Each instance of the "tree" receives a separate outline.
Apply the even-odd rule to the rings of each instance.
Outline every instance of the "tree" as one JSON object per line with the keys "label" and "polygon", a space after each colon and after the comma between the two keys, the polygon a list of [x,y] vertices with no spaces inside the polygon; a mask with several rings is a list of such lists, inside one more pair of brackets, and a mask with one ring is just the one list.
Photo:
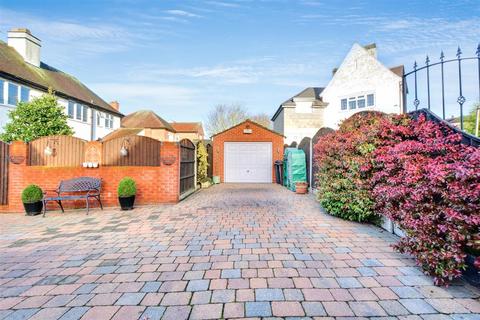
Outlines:
{"label": "tree", "polygon": [[[477,119],[477,112],[480,112],[476,110],[480,109],[480,103],[477,103],[472,109],[469,114],[464,117],[464,130],[469,133],[473,135],[479,135],[476,131],[477,127],[475,126],[480,125],[480,123],[478,124],[476,123],[480,121],[480,119]],[[480,127],[479,130],[480,132]]]}
{"label": "tree", "polygon": [[253,121],[261,125],[270,129],[271,127],[271,121],[269,116],[265,113],[258,113],[260,114],[253,115],[249,118]]}
{"label": "tree", "polygon": [[209,112],[206,122],[206,128],[209,135],[214,135],[240,123],[250,118],[252,121],[256,122],[265,127],[270,128],[271,124],[270,120],[267,114],[263,113],[257,114],[249,114],[245,108],[242,105],[236,104],[229,105],[222,104],[215,106],[213,110]]}
{"label": "tree", "polygon": [[200,141],[197,145],[197,182],[205,182],[208,178],[208,153],[206,148],[204,144]]}
{"label": "tree", "polygon": [[9,112],[9,121],[4,127],[4,133],[0,135],[0,139],[6,142],[17,141],[29,142],[43,136],[58,135],[73,135],[73,131],[69,126],[67,122],[67,116],[64,111],[63,107],[59,105],[57,99],[51,89],[48,93],[33,99],[29,102],[19,102],[14,110]]}
{"label": "tree", "polygon": [[238,104],[233,104],[229,106],[224,104],[216,105],[213,110],[208,113],[206,124],[206,128],[209,134],[214,135],[242,122],[247,119],[247,113],[244,107]]}

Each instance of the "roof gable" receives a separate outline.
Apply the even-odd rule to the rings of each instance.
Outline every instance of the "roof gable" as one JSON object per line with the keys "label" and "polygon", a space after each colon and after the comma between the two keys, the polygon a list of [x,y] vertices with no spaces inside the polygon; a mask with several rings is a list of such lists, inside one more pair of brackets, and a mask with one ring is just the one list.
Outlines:
{"label": "roof gable", "polygon": [[150,110],[141,110],[136,112],[135,112],[128,115],[122,119],[121,126],[124,128],[139,128],[160,129],[164,129],[172,132],[176,132],[169,123],[159,116],[154,112]]}
{"label": "roof gable", "polygon": [[355,59],[361,56],[361,57],[366,59],[375,66],[396,77],[402,77],[398,74],[401,70],[398,68],[402,67],[402,71],[404,66],[400,66],[390,69],[382,63],[374,56],[368,52],[368,48],[363,47],[357,43],[355,43],[350,50],[335,73],[333,75],[328,84],[320,95],[324,96],[329,90],[333,83],[334,84],[338,77],[342,72],[345,67],[345,65],[349,64],[352,59]]}
{"label": "roof gable", "polygon": [[304,99],[310,99],[313,101],[321,101],[320,96],[321,92],[325,89],[322,87],[307,87],[307,88],[303,90],[294,96],[289,99],[285,101],[280,105],[275,113],[270,120],[274,121],[278,116],[282,110],[284,106],[295,106],[295,101],[293,101],[297,98]]}
{"label": "roof gable", "polygon": [[258,127],[264,130],[266,130],[280,136],[285,137],[285,136],[281,134],[258,123],[249,119],[246,120],[238,124],[224,130],[213,135],[212,134],[212,138],[214,137],[222,134],[233,129],[243,125],[244,124],[248,123]]}
{"label": "roof gable", "polygon": [[58,95],[62,95],[99,108],[114,114],[123,115],[114,109],[106,102],[73,76],[67,74],[42,62],[40,68],[25,62],[18,52],[13,48],[8,46],[5,42],[0,41],[0,73],[7,77],[19,82],[23,82],[46,91],[50,86]]}

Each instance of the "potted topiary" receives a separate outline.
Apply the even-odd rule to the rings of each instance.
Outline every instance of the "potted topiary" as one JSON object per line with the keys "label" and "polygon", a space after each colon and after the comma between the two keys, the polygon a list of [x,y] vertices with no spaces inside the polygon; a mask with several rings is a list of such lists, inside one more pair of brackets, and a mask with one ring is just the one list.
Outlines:
{"label": "potted topiary", "polygon": [[308,183],[306,182],[296,182],[295,185],[296,188],[295,189],[297,194],[306,194],[308,190]]}
{"label": "potted topiary", "polygon": [[25,211],[27,216],[33,216],[41,213],[43,206],[43,201],[42,203],[43,196],[43,192],[41,188],[36,185],[28,185],[23,191],[21,196]]}
{"label": "potted topiary", "polygon": [[132,178],[128,177],[124,177],[120,182],[118,186],[118,197],[120,205],[122,210],[132,210],[134,205],[135,198],[136,192],[137,190],[135,181]]}

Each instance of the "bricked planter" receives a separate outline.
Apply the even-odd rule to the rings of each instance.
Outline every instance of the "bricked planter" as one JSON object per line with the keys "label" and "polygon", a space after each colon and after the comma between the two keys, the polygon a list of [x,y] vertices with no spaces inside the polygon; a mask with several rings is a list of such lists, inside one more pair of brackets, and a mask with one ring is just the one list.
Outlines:
{"label": "bricked planter", "polygon": [[122,210],[133,210],[135,200],[135,196],[131,196],[129,197],[118,197],[119,202]]}
{"label": "bricked planter", "polygon": [[43,202],[41,201],[37,201],[39,202],[29,203],[23,203],[24,208],[27,216],[33,216],[37,215],[41,213],[43,208]]}

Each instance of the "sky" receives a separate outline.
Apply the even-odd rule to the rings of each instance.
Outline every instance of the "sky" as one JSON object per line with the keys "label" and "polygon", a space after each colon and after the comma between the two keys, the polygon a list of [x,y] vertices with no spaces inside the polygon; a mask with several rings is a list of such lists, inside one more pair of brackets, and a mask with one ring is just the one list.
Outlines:
{"label": "sky", "polygon": [[[0,39],[6,41],[8,30],[14,27],[26,27],[42,41],[41,61],[77,77],[106,101],[120,101],[121,111],[126,114],[141,109],[151,109],[168,121],[205,121],[207,112],[218,104],[242,104],[252,113],[266,113],[271,116],[281,103],[308,86],[326,86],[331,76],[332,69],[338,66],[354,43],[367,44],[376,42],[379,61],[390,67],[402,64],[410,71],[414,60],[424,63],[426,53],[435,61],[443,49],[447,57],[454,58],[457,46],[461,46],[465,55],[473,56],[480,40],[480,0],[474,0],[334,0],[211,0],[159,1],[127,0],[98,1],[94,0],[70,1],[0,0]],[[471,71],[473,77],[475,69],[472,64],[465,72]],[[473,88],[477,85],[472,81],[466,81]]]}

